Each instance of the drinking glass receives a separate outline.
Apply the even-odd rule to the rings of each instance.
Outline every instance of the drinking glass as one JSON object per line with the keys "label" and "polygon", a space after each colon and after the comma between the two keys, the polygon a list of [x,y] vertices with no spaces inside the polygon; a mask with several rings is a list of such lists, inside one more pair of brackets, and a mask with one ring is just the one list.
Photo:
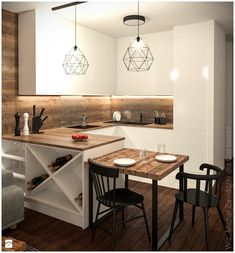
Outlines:
{"label": "drinking glass", "polygon": [[139,152],[139,156],[140,160],[145,159],[147,155],[147,151],[145,148],[144,150],[140,150]]}
{"label": "drinking glass", "polygon": [[160,153],[165,153],[165,149],[166,145],[164,143],[161,143],[157,144],[157,151]]}

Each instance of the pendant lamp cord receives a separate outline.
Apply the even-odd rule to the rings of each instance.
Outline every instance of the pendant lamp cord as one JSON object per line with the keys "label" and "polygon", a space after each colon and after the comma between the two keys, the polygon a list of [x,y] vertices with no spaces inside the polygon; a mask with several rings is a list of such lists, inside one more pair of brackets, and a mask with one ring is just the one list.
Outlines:
{"label": "pendant lamp cord", "polygon": [[76,18],[77,20],[76,13],[76,4],[75,6],[75,48],[77,48],[76,41],[77,39],[76,36],[77,38],[76,33]]}
{"label": "pendant lamp cord", "polygon": [[138,38],[139,36],[139,1],[138,3]]}

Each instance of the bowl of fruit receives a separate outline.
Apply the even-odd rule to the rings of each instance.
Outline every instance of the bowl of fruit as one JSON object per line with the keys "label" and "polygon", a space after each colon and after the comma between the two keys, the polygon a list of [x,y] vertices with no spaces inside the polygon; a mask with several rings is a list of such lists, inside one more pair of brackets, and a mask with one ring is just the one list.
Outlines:
{"label": "bowl of fruit", "polygon": [[76,133],[71,136],[74,142],[75,140],[75,142],[82,141],[88,141],[88,135],[83,133]]}

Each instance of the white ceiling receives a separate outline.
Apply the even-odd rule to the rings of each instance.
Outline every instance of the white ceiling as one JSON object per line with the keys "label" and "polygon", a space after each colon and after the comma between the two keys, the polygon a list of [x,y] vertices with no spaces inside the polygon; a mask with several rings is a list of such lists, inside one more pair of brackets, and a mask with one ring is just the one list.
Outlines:
{"label": "white ceiling", "polygon": [[[170,2],[148,1],[140,1],[140,15],[146,16],[146,21],[144,25],[140,27],[140,31],[142,34],[170,30],[175,26],[189,24],[211,20],[216,20],[227,34],[233,34],[233,2]],[[137,1],[90,1],[88,2],[77,6],[77,20],[79,24],[92,29],[118,38],[121,37],[136,35],[136,27],[125,26],[122,21],[124,16],[134,14],[137,12]],[[38,8],[50,11],[52,7],[64,4],[69,2],[32,2],[2,2],[2,8],[17,13],[28,10]],[[63,17],[72,21],[74,20],[74,7],[71,7],[55,11]]]}

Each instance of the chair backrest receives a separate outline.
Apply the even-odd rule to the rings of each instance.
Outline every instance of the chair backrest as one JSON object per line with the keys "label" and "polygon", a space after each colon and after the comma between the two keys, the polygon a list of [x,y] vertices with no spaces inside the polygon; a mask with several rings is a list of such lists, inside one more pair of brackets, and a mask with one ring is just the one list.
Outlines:
{"label": "chair backrest", "polygon": [[[199,205],[200,198],[201,182],[204,181],[205,183],[205,189],[204,191],[208,193],[208,205],[210,206],[212,202],[212,199],[216,197],[219,203],[221,195],[221,177],[222,169],[216,166],[210,164],[204,163],[198,168],[201,170],[207,169],[206,174],[207,175],[199,175],[181,172],[179,172],[176,176],[177,180],[182,180],[183,184],[184,198],[185,202],[187,199],[188,179],[196,181],[195,202],[196,205]],[[213,183],[215,183],[215,187],[213,187]],[[210,173],[213,172],[213,174]]]}
{"label": "chair backrest", "polygon": [[[117,179],[119,175],[119,171],[118,168],[105,166],[101,165],[90,159],[88,159],[89,167],[89,171],[91,174],[96,194],[96,199],[100,202],[107,206],[114,206],[115,204],[115,199],[116,181],[116,177]],[[107,195],[110,190],[113,190],[112,195],[111,197]],[[105,194],[107,196],[104,198]]]}

